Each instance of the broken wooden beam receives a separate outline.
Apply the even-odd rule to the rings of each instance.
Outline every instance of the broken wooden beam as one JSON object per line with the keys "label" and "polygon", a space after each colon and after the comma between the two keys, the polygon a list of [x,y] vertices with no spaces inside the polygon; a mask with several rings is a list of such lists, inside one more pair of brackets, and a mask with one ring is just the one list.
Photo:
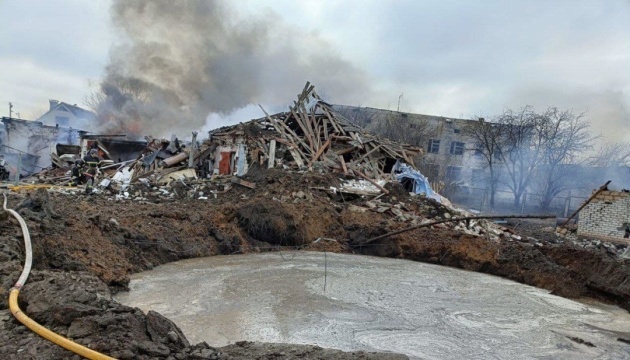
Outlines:
{"label": "broken wooden beam", "polygon": [[344,172],[344,174],[348,175],[348,170],[344,159],[342,155],[339,155],[338,157],[341,164],[342,168]]}
{"label": "broken wooden beam", "polygon": [[269,143],[269,153],[268,164],[267,168],[270,169],[274,167],[275,163],[276,142],[276,140],[272,139]]}
{"label": "broken wooden beam", "polygon": [[373,184],[374,185],[384,193],[389,195],[389,191],[375,181],[368,177],[364,174],[355,168],[355,169],[352,170],[358,175],[367,181]]}
{"label": "broken wooden beam", "polygon": [[237,177],[233,177],[231,180],[232,183],[240,185],[251,189],[255,189],[256,188],[256,184],[254,182],[250,182],[239,178]]}
{"label": "broken wooden beam", "polygon": [[181,153],[165,159],[160,162],[160,166],[165,167],[169,167],[177,164],[181,162],[186,160],[188,158],[188,154],[184,151],[181,152]]}
{"label": "broken wooden beam", "polygon": [[331,143],[331,139],[328,139],[323,145],[317,152],[313,158],[311,160],[308,165],[309,169],[312,165],[321,155],[330,144]]}

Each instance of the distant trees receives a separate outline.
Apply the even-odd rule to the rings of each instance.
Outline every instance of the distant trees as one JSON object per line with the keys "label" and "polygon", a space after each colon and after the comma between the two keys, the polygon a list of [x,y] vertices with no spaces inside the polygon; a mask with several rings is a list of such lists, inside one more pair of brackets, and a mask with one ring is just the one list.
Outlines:
{"label": "distant trees", "polygon": [[590,150],[594,138],[589,134],[590,123],[586,120],[584,112],[576,115],[569,111],[561,111],[554,107],[549,109],[543,114],[544,134],[542,161],[544,171],[540,189],[542,194],[541,204],[542,210],[548,210],[554,198],[562,192],[569,189],[576,184],[574,180],[577,174],[577,166],[584,162],[580,156]]}
{"label": "distant trees", "polygon": [[380,111],[374,109],[362,107],[337,106],[333,109],[355,124],[370,131],[375,134],[392,140],[417,146],[424,146],[435,131],[429,125],[428,121],[416,118],[412,119],[407,114],[401,113],[394,113],[384,114]]}
{"label": "distant trees", "polygon": [[334,105],[334,111],[335,111],[343,116],[354,124],[364,128],[370,127],[371,123],[379,117],[379,113],[376,111],[372,111],[371,109],[358,106],[354,106]]}
{"label": "distant trees", "polygon": [[603,142],[596,147],[594,152],[587,160],[587,165],[594,167],[605,167],[630,166],[630,143],[622,142],[609,143]]}
{"label": "distant trees", "polygon": [[417,146],[424,146],[428,141],[433,131],[426,120],[412,120],[405,116],[394,116],[389,114],[384,121],[381,121],[371,128],[372,132],[378,135],[400,142]]}
{"label": "distant trees", "polygon": [[[467,130],[469,135],[477,141],[475,151],[482,153],[486,160],[490,173],[491,206],[494,205],[495,184],[500,182],[507,186],[513,194],[515,207],[520,206],[523,194],[536,182],[542,192],[541,206],[547,209],[554,198],[561,192],[567,189],[567,179],[571,174],[564,165],[574,163],[578,155],[589,148],[594,138],[589,135],[589,123],[583,114],[576,115],[569,111],[562,111],[552,106],[540,114],[532,106],[526,106],[516,111],[508,109],[501,115],[494,118],[492,123],[481,121],[472,124]],[[497,177],[497,168],[502,169],[503,175]]]}

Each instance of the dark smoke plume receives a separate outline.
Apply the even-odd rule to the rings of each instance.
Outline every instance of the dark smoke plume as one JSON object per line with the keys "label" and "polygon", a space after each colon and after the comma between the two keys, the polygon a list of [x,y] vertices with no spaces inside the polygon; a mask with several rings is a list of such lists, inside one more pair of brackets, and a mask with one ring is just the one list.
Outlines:
{"label": "dark smoke plume", "polygon": [[115,0],[111,8],[112,21],[122,40],[111,48],[111,60],[98,92],[92,95],[88,102],[97,112],[104,125],[102,131],[163,136],[171,132],[181,133],[204,126],[209,113],[226,114],[252,103],[262,103],[275,105],[288,104],[308,79],[336,101],[356,103],[370,92],[366,76],[332,50],[327,43],[312,34],[284,25],[277,15],[268,13],[261,17],[242,19],[229,7],[238,3],[196,0],[181,1],[159,0]]}

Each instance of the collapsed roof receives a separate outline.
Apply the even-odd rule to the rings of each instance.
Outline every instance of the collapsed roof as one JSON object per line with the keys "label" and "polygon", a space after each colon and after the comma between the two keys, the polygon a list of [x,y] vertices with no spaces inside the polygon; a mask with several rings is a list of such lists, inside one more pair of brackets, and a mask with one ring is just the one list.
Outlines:
{"label": "collapsed roof", "polygon": [[[413,157],[422,153],[422,149],[406,144],[401,144],[369,134],[332,109],[331,105],[323,101],[316,93],[313,86],[309,82],[288,111],[270,115],[265,111],[265,117],[236,125],[217,129],[209,132],[208,146],[216,146],[214,167],[215,173],[243,175],[247,170],[247,166],[253,162],[257,162],[262,165],[266,163],[268,168],[284,165],[307,169],[324,168],[371,179],[391,179],[392,169],[398,160],[413,165]],[[242,159],[246,154],[248,159]]]}

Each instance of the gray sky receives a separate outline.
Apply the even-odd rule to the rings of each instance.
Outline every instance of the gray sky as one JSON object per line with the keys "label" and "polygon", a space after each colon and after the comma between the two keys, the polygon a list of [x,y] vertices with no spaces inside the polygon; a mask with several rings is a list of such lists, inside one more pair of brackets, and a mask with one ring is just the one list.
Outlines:
{"label": "gray sky", "polygon": [[[402,1],[361,1],[357,0],[313,1],[276,0],[267,2],[246,0],[226,3],[235,19],[246,22],[250,19],[272,19],[277,26],[269,31],[272,40],[298,44],[292,48],[312,49],[333,54],[351,64],[356,70],[346,87],[319,85],[319,91],[333,102],[396,109],[399,95],[403,93],[401,111],[456,117],[487,116],[499,113],[506,107],[514,108],[529,104],[541,109],[553,105],[578,112],[587,111],[595,129],[612,140],[630,140],[630,0],[584,1]],[[7,115],[9,100],[24,118],[34,118],[46,109],[49,98],[81,104],[85,95],[97,86],[108,63],[111,45],[118,43],[121,35],[111,23],[108,0],[85,1],[0,0],[0,14],[4,15],[0,35],[0,114]],[[270,108],[283,105],[284,92],[258,99]],[[284,77],[281,66],[270,66],[262,78]],[[312,73],[298,83],[309,80],[318,86],[318,77]],[[360,89],[352,90],[358,72],[361,76]],[[300,85],[292,93],[301,91]],[[238,112],[249,115],[252,111]]]}

